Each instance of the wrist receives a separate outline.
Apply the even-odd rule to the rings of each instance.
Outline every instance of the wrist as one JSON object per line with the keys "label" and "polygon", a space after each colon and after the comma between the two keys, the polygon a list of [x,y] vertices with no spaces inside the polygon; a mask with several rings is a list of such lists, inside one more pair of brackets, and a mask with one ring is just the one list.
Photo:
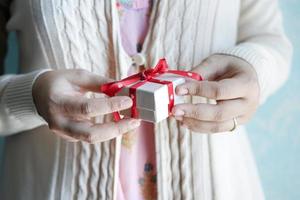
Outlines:
{"label": "wrist", "polygon": [[24,124],[39,124],[44,121],[38,116],[36,108],[34,102],[33,103],[32,88],[33,84],[37,77],[46,70],[41,70],[25,74],[17,75],[11,78],[6,87],[3,94],[3,99],[0,100],[6,108],[10,116],[14,118],[20,122]]}
{"label": "wrist", "polygon": [[42,83],[45,82],[45,78],[48,74],[52,72],[52,70],[48,69],[50,70],[46,69],[48,70],[43,70],[39,71],[39,72],[35,78],[32,83],[32,96],[33,102],[35,106],[36,110],[39,115],[41,115],[38,103],[40,98],[40,94],[42,93],[44,88],[42,87]]}

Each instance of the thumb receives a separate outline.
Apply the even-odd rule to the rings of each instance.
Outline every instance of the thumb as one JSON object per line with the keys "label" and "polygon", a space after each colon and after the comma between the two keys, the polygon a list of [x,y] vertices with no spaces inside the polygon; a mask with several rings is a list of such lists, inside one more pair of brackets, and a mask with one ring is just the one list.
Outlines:
{"label": "thumb", "polygon": [[68,77],[68,80],[74,84],[86,90],[94,92],[100,92],[100,89],[99,89],[102,84],[113,81],[113,80],[96,74],[82,69],[74,69],[76,70],[72,70]]}
{"label": "thumb", "polygon": [[203,60],[200,64],[193,68],[192,71],[197,73],[201,75],[202,76],[204,80],[211,81],[215,81],[218,77],[224,73],[224,66],[228,65],[226,59],[224,59],[224,56],[220,55],[212,55]]}

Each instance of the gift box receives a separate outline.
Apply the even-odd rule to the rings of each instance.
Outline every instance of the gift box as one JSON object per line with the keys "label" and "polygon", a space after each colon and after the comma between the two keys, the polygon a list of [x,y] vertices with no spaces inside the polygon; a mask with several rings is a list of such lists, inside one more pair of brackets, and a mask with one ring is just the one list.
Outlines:
{"label": "gift box", "polygon": [[[163,82],[168,82],[172,83],[173,87],[172,88],[172,92],[174,95],[169,97],[168,88],[167,84],[163,84],[155,82],[151,82],[149,81],[142,85],[137,88],[135,93],[136,97],[135,103],[137,115],[136,116],[141,119],[145,121],[154,122],[158,122],[165,119],[169,116],[169,105],[170,101],[169,98],[174,98],[174,105],[181,103],[184,103],[183,96],[179,96],[175,95],[175,90],[176,86],[184,83],[185,79],[180,76],[172,74],[163,74],[155,77],[156,80],[160,80]],[[121,91],[116,94],[122,96],[130,96],[130,88],[136,84],[136,83],[131,84],[131,85],[124,87]],[[131,109],[124,112],[120,112],[126,116],[131,116]]]}
{"label": "gift box", "polygon": [[[121,112],[121,114],[130,117],[136,118],[155,123],[159,122],[165,119],[169,116],[174,105],[184,103],[184,100],[182,96],[177,96],[175,92],[176,86],[185,83],[186,79],[202,80],[201,76],[195,73],[178,70],[169,70],[165,59],[161,59],[158,64],[154,67],[116,82],[109,83],[101,86],[101,91],[109,96],[113,96],[117,95],[122,96],[127,96],[131,97],[133,101],[133,105],[130,109]],[[121,117],[119,113],[114,113],[115,120],[119,120]]]}

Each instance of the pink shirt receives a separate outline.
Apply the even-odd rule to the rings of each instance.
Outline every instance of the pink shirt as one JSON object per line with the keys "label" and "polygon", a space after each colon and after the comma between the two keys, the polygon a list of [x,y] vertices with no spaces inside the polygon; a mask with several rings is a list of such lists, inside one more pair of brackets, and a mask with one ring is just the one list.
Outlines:
{"label": "pink shirt", "polygon": [[[154,127],[152,123],[142,122],[140,128],[135,132],[127,134],[123,136],[120,157],[120,163],[118,188],[117,197],[118,200],[151,200],[156,199],[157,195],[156,178],[155,144],[154,141]],[[150,5],[149,0],[120,0],[117,5],[120,15],[120,24],[122,40],[122,43],[125,50],[130,56],[137,54],[143,43],[148,30],[148,21],[150,10]]]}

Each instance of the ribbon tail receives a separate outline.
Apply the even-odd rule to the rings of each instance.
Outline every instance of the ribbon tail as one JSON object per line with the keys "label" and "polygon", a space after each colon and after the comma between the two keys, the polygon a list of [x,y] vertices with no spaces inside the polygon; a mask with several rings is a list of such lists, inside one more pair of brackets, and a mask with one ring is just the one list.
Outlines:
{"label": "ribbon tail", "polygon": [[121,119],[120,113],[118,112],[114,112],[113,115],[115,123],[116,122],[120,121]]}

